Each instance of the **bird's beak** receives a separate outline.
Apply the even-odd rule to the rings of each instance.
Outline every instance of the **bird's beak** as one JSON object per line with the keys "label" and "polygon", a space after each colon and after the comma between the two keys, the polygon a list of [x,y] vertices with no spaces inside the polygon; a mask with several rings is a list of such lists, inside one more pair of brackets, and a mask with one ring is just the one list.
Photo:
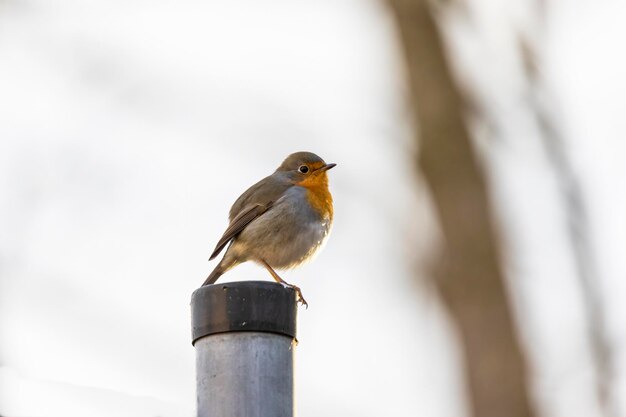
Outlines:
{"label": "bird's beak", "polygon": [[316,171],[320,173],[328,170],[336,166],[338,164],[332,163],[328,164],[327,164],[319,168],[319,169]]}

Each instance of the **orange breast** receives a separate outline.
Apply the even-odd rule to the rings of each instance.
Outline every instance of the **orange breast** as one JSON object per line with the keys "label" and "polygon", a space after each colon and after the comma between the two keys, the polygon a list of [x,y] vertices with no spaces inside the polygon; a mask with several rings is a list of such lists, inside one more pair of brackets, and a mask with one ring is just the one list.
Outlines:
{"label": "orange breast", "polygon": [[328,180],[326,172],[314,177],[308,178],[297,185],[304,186],[307,190],[307,198],[312,207],[324,218],[333,219],[333,206],[332,204],[333,200],[328,188]]}

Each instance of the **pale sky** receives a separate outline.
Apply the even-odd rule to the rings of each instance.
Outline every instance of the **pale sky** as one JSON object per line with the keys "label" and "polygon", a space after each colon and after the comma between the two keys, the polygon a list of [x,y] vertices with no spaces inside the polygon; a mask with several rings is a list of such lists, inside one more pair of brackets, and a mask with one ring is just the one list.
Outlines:
{"label": "pale sky", "polygon": [[[0,413],[3,417],[142,416],[194,416],[194,351],[190,342],[189,297],[214,266],[206,258],[226,226],[228,210],[241,191],[273,171],[289,152],[309,150],[338,165],[329,175],[335,202],[335,228],[324,250],[314,262],[283,276],[301,287],[310,306],[300,312],[296,368],[298,416],[392,416],[465,417],[465,400],[454,331],[430,290],[427,276],[416,278],[430,252],[437,231],[425,190],[413,177],[412,146],[393,22],[379,3],[369,1],[173,2],[37,1],[0,4],[0,279]],[[626,312],[620,297],[624,292],[626,229],[624,110],[626,59],[622,52],[626,9],[619,1],[554,1],[542,27],[526,2],[469,1],[473,25],[452,24],[449,36],[461,79],[478,89],[494,115],[498,134],[479,134],[507,249],[507,271],[524,344],[529,350],[534,398],[543,416],[593,417],[598,415],[578,288],[554,175],[523,105],[514,34],[523,31],[541,46],[542,73],[558,109],[558,116],[592,215],[593,242],[616,358],[616,408],[626,416],[625,352]],[[271,279],[261,267],[245,264],[227,273],[222,280]]]}

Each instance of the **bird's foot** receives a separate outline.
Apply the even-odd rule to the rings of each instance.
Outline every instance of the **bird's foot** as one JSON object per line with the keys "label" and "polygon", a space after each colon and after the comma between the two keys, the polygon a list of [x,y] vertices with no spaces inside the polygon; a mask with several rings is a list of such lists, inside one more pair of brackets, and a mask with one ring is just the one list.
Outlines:
{"label": "bird's foot", "polygon": [[308,309],[308,304],[304,298],[301,290],[298,286],[292,285],[291,284],[291,288],[292,288],[295,290],[298,297],[298,298],[297,302],[302,304],[304,307]]}
{"label": "bird's foot", "polygon": [[288,288],[292,288],[297,293],[298,297],[297,303],[298,302],[300,303],[308,309],[308,304],[304,298],[300,289],[298,286],[291,284],[282,279],[266,261],[260,258],[259,261],[268,271],[272,276],[276,282],[280,283],[283,287]]}

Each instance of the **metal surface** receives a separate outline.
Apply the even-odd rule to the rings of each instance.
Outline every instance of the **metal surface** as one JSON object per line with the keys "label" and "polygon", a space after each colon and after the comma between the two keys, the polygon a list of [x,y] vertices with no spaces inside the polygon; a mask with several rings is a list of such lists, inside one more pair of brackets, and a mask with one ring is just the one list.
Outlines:
{"label": "metal surface", "polygon": [[237,331],[256,331],[276,333],[296,338],[297,294],[292,288],[285,287],[277,283],[264,281],[244,281],[209,285],[198,288],[192,295],[191,303],[192,325],[192,343],[201,338],[212,334]]}
{"label": "metal surface", "polygon": [[279,284],[264,281],[249,281],[207,285],[194,291],[191,301],[192,342],[196,350],[197,417],[294,417],[294,389],[293,372],[297,314],[296,292]]}
{"label": "metal surface", "polygon": [[295,342],[291,337],[271,333],[255,332],[233,332],[206,336],[196,341],[197,397],[198,417],[294,417],[293,359]]}

